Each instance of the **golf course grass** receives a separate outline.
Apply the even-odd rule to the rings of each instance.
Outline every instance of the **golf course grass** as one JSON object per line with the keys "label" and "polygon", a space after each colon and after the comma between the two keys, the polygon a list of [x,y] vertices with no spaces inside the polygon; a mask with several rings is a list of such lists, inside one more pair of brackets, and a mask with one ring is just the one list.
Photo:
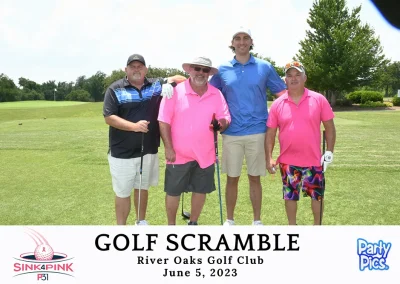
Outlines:
{"label": "golf course grass", "polygon": [[[1,159],[0,192],[1,199],[0,214],[0,225],[115,225],[114,199],[107,159],[108,141],[108,127],[105,123],[102,114],[103,103],[92,103],[36,101],[30,102],[0,103],[0,155]],[[385,111],[362,111],[336,112],[337,140],[333,164],[327,169],[324,225],[400,225],[400,196],[395,193],[399,186],[400,154],[398,126],[400,119],[400,111]],[[265,225],[287,225],[282,196],[280,176],[278,175],[262,177],[263,193],[262,220]],[[161,225],[166,224],[163,187],[165,166],[163,145],[159,148],[160,160],[160,181],[158,186],[150,189],[147,219],[151,225]],[[235,222],[240,225],[250,225],[252,220],[252,213],[245,165],[240,182],[239,194],[235,215]],[[218,190],[208,196],[199,223],[203,225],[220,225]],[[298,225],[313,224],[309,198],[301,198],[298,208]],[[226,176],[221,174],[221,188],[223,196],[223,215],[226,216],[224,196]],[[187,212],[190,208],[190,194],[186,194],[184,207]],[[180,217],[180,206],[176,224],[182,225],[187,223]],[[133,209],[128,223],[134,224]],[[219,149],[220,159],[222,154],[221,139]],[[279,148],[274,151],[276,159]]]}

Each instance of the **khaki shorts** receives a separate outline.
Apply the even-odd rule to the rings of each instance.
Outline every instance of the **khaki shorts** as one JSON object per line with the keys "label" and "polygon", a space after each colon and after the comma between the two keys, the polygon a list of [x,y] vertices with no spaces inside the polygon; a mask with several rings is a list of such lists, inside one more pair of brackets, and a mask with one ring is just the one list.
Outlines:
{"label": "khaki shorts", "polygon": [[265,141],[265,132],[260,134],[256,134],[241,136],[222,135],[223,139],[223,146],[221,171],[231,177],[238,177],[241,175],[244,158],[246,162],[248,175],[255,176],[265,176],[266,174],[265,147],[264,149]]}
{"label": "khaki shorts", "polygon": [[[140,184],[140,162],[141,158],[121,159],[112,157],[109,153],[108,158],[112,180],[113,189],[116,195],[121,198],[130,197],[131,193],[134,188],[139,190]],[[158,154],[148,154],[143,156],[142,183],[140,189],[147,190],[151,186],[157,186],[159,178],[159,161]]]}

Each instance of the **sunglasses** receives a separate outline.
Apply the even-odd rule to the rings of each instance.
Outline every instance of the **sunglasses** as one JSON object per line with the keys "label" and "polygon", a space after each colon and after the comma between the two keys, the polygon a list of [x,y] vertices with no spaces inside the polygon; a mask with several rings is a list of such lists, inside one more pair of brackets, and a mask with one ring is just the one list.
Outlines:
{"label": "sunglasses", "polygon": [[197,72],[199,72],[201,69],[203,73],[209,73],[211,70],[211,68],[203,67],[204,68],[196,66],[192,66],[193,69]]}
{"label": "sunglasses", "polygon": [[294,62],[287,63],[285,66],[285,70],[286,70],[292,67],[298,67],[304,69],[304,66],[302,65],[303,64],[297,61],[292,61]]}

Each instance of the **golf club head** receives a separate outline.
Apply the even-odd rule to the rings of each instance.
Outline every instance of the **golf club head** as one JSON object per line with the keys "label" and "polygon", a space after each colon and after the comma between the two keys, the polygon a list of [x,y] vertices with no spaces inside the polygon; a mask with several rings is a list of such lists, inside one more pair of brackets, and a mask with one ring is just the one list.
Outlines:
{"label": "golf club head", "polygon": [[185,211],[182,211],[182,217],[185,219],[190,219],[190,213]]}

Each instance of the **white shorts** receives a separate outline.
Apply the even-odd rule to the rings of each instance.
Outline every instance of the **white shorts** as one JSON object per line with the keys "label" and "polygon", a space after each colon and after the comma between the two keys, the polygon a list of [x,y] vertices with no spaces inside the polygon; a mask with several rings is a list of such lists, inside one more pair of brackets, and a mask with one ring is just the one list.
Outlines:
{"label": "white shorts", "polygon": [[[116,195],[121,198],[131,197],[132,188],[139,189],[140,185],[140,162],[141,158],[121,159],[112,157],[109,153],[108,158],[112,180],[113,189]],[[141,190],[147,190],[151,186],[157,186],[159,178],[159,161],[158,154],[148,154],[143,156],[143,164]]]}

